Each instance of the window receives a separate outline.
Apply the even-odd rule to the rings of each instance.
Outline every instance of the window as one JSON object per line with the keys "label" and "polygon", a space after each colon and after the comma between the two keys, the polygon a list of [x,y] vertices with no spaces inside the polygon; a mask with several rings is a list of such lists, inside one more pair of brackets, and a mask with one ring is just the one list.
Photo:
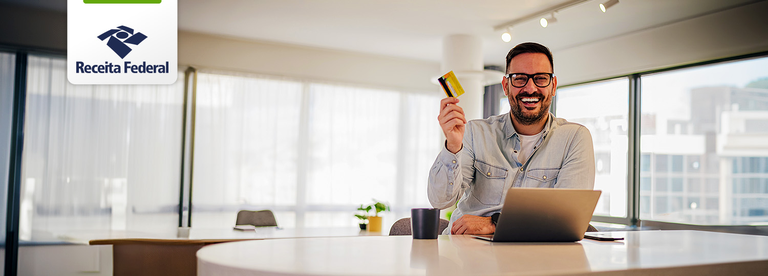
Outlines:
{"label": "window", "polygon": [[29,55],[28,62],[25,133],[20,212],[20,239],[25,240],[44,240],[85,230],[119,230],[149,232],[173,232],[177,228],[181,139],[183,75],[175,85],[143,86],[118,86],[70,85],[66,78],[65,59],[61,58]]}
{"label": "window", "polygon": [[385,215],[385,225],[410,214],[410,208],[429,206],[426,189],[429,168],[440,149],[441,131],[434,117],[438,112],[440,97],[395,91],[319,83],[309,83],[255,76],[237,76],[200,72],[198,76],[197,108],[192,226],[197,227],[217,227],[233,224],[238,209],[273,209],[279,225],[286,227],[304,226],[319,227],[353,226],[358,223],[352,214],[358,205],[370,203],[373,198],[390,203],[394,211]]}
{"label": "window", "polygon": [[[652,209],[641,208],[640,218],[645,219],[697,224],[743,225],[768,222],[768,197],[764,180],[768,178],[768,151],[765,146],[768,136],[768,72],[768,57],[659,73],[642,77],[642,109],[641,138],[642,164],[641,177],[651,179],[651,189],[640,189],[641,196],[649,198]],[[646,166],[646,155],[650,164]]]}
{"label": "window", "polygon": [[603,191],[594,214],[598,215],[620,217],[627,217],[627,163],[628,143],[627,139],[628,117],[628,106],[629,84],[626,78],[601,82],[558,89],[557,94],[556,115],[569,121],[579,123],[587,127],[592,135],[595,153],[596,170],[595,189]]}
{"label": "window", "polygon": [[[0,192],[0,222],[0,229],[7,229],[6,221],[8,201],[7,195],[9,175],[11,147],[11,134],[13,115],[14,84],[15,68],[15,54],[0,52]],[[6,235],[6,231],[0,230],[0,240],[5,241]],[[0,245],[0,251],[5,252],[5,242]],[[0,271],[0,276],[4,273]]]}

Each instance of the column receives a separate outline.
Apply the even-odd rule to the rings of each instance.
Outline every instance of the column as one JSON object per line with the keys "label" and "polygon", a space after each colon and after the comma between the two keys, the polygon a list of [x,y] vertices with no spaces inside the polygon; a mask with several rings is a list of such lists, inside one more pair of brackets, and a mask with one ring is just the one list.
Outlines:
{"label": "column", "polygon": [[467,120],[478,119],[482,119],[483,111],[483,100],[484,86],[485,82],[483,72],[482,40],[478,37],[470,35],[459,35],[446,36],[443,41],[443,55],[441,69],[442,74],[452,71],[455,73],[465,92],[460,98],[459,106],[463,108]]}

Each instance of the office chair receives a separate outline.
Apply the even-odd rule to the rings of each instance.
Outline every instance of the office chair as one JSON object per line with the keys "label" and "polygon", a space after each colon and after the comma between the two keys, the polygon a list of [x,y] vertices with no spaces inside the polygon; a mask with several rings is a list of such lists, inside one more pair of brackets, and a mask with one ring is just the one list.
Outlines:
{"label": "office chair", "polygon": [[[389,235],[412,235],[411,222],[411,218],[401,218],[393,224],[390,230]],[[441,234],[448,225],[449,221],[444,219],[440,219],[439,229],[438,233]]]}
{"label": "office chair", "polygon": [[585,232],[599,232],[599,230],[595,227],[590,224],[588,224],[587,231]]}
{"label": "office chair", "polygon": [[265,226],[278,226],[274,215],[272,211],[270,210],[251,211],[247,210],[242,210],[237,213],[236,225],[242,225]]}

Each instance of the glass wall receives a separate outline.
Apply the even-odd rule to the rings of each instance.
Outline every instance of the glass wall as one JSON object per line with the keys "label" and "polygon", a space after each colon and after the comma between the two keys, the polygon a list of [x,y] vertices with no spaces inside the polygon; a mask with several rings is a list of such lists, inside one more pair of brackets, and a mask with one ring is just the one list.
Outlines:
{"label": "glass wall", "polygon": [[768,58],[759,58],[684,69],[643,76],[642,83],[640,218],[645,219],[698,224],[739,225],[765,225],[768,220]]}
{"label": "glass wall", "polygon": [[137,85],[109,86],[71,85],[65,77],[65,58],[30,55],[28,65],[23,171],[20,212],[20,239],[27,241],[57,240],[68,237],[85,238],[102,235],[109,231],[127,231],[175,233],[178,215],[183,87],[183,75],[175,85],[141,86]]}
{"label": "glass wall", "polygon": [[603,191],[594,214],[603,216],[626,217],[627,213],[627,186],[628,120],[628,106],[629,82],[627,78],[612,80],[559,89],[557,91],[556,115],[569,121],[579,123],[587,127],[592,135],[594,146],[596,167],[595,189]]}
{"label": "glass wall", "polygon": [[232,75],[200,72],[198,76],[192,223],[193,227],[218,228],[234,224],[237,211],[241,209],[272,209],[281,227],[321,227],[354,226],[358,223],[352,215],[360,204],[370,204],[374,198],[391,204],[393,211],[385,214],[385,226],[400,217],[409,216],[410,207],[427,207],[426,184],[428,169],[440,149],[441,131],[434,118],[438,111],[439,94],[426,95],[325,83],[310,83],[256,76]]}

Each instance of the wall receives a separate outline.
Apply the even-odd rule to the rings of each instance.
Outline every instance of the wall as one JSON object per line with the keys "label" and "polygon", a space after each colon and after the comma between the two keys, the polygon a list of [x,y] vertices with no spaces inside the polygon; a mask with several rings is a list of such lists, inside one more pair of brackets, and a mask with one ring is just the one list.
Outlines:
{"label": "wall", "polygon": [[557,60],[559,85],[564,85],[687,64],[723,58],[768,51],[768,1],[760,2],[676,23],[640,31],[555,52]]}
{"label": "wall", "polygon": [[402,89],[406,91],[418,90],[435,91],[439,88],[430,82],[430,78],[438,76],[440,67],[439,63],[332,50],[314,48],[268,42],[263,42],[203,34],[184,31],[179,31],[179,63],[203,69],[203,68],[242,72],[249,72],[296,78],[306,80],[315,80],[367,85],[385,88]]}

